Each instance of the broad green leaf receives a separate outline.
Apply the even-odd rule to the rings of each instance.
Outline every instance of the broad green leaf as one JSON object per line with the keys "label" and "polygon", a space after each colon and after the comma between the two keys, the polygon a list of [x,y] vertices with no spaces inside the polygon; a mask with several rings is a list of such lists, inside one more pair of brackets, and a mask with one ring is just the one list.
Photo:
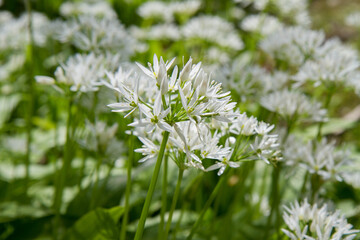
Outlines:
{"label": "broad green leaf", "polygon": [[18,95],[13,95],[9,96],[1,96],[0,99],[0,128],[2,128],[4,123],[7,121],[10,116],[11,113],[20,101],[20,96]]}
{"label": "broad green leaf", "polygon": [[[327,122],[323,124],[322,130],[322,134],[324,135],[333,134],[337,134],[342,132],[348,129],[351,129],[356,123],[356,121],[344,119],[334,118],[332,119],[331,119]],[[296,132],[300,135],[306,138],[312,139],[316,137],[317,136],[318,128],[318,124],[309,127],[305,129],[300,129]]]}
{"label": "broad green leaf", "polygon": [[118,206],[110,209],[106,209],[100,208],[94,210],[88,213],[78,220],[70,230],[67,235],[66,239],[82,240],[80,239],[88,240],[105,240],[118,239],[119,235],[119,228],[117,223],[124,211],[124,207]]}

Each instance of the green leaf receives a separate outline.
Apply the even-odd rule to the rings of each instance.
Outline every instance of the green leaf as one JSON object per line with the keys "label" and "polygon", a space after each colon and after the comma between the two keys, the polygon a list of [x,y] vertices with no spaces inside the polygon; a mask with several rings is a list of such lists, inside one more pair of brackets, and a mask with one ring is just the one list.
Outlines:
{"label": "green leaf", "polygon": [[88,213],[78,220],[70,230],[65,238],[71,240],[71,239],[78,240],[84,239],[85,240],[105,240],[118,239],[119,235],[119,227],[116,225],[124,211],[124,207],[118,206],[110,209],[106,209],[100,208],[94,210]]}
{"label": "green leaf", "polygon": [[[349,129],[351,129],[356,123],[356,121],[344,119],[336,118],[332,118],[334,119],[329,119],[329,121],[325,123],[324,124],[322,128],[322,134],[324,135],[333,134],[337,134]],[[297,132],[298,134],[305,137],[306,138],[312,139],[316,137],[317,135],[318,128],[318,124],[309,127],[305,129],[306,130],[301,129]]]}
{"label": "green leaf", "polygon": [[20,96],[18,95],[13,95],[9,96],[1,96],[0,99],[0,128],[2,128],[4,123],[7,121],[10,116],[10,115],[15,108],[18,104],[20,100]]}

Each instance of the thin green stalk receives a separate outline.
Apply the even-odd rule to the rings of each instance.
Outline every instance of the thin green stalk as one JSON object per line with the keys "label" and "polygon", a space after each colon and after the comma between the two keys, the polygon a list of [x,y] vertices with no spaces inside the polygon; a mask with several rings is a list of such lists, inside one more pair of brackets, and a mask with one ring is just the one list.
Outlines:
{"label": "thin green stalk", "polygon": [[[267,225],[265,231],[265,235],[264,239],[267,239],[270,229],[271,221],[275,213],[275,230],[278,236],[279,236],[280,224],[280,211],[279,206],[281,201],[281,197],[279,189],[280,173],[282,169],[282,165],[280,161],[277,167],[273,169],[271,187],[271,195],[270,199],[272,199],[271,209],[270,214],[267,221]],[[295,125],[297,118],[297,114],[295,113],[288,121],[287,130],[282,140],[282,144],[284,144],[289,136],[291,131]]]}
{"label": "thin green stalk", "polygon": [[180,191],[181,183],[183,176],[184,169],[180,168],[179,169],[179,173],[177,181],[177,183],[174,195],[171,206],[167,222],[165,231],[164,238],[165,240],[168,239],[168,234],[171,226],[173,213],[175,209],[176,205],[179,195]]}
{"label": "thin green stalk", "polygon": [[134,240],[140,240],[142,237],[146,220],[151,201],[155,188],[159,173],[162,161],[165,151],[166,146],[169,136],[169,132],[165,131],[163,135],[163,139],[161,145],[157,159],[157,160],[152,178],[150,184],[148,191],[140,218]]}
{"label": "thin green stalk", "polygon": [[33,70],[34,68],[33,59],[34,55],[33,50],[33,41],[31,9],[31,4],[30,0],[25,0],[25,5],[28,17],[28,22],[27,27],[29,38],[29,43],[27,44],[26,55],[26,65],[28,77],[27,86],[28,104],[27,108],[26,121],[26,145],[25,168],[25,190],[27,194],[29,184],[30,166],[31,149],[32,137],[32,121],[34,109],[34,105],[35,95]]}
{"label": "thin green stalk", "polygon": [[183,204],[183,205],[181,209],[180,215],[174,230],[173,231],[173,235],[172,239],[174,239],[175,240],[176,238],[177,231],[179,230],[182,219],[185,212],[185,208],[186,210],[189,204],[190,203],[186,202],[184,203]]}
{"label": "thin green stalk", "polygon": [[96,91],[94,92],[93,93],[93,99],[92,108],[89,113],[89,118],[92,123],[94,126],[96,134],[97,147],[96,156],[97,164],[96,162],[95,177],[95,182],[92,191],[92,195],[90,203],[90,209],[94,209],[96,207],[97,201],[99,195],[98,192],[98,188],[100,177],[100,170],[103,160],[103,154],[99,139],[96,130],[97,132],[96,125],[96,109],[98,98],[98,92]]}
{"label": "thin green stalk", "polygon": [[127,178],[125,194],[125,198],[124,215],[123,217],[121,231],[120,236],[120,240],[125,240],[126,238],[126,232],[129,214],[130,203],[129,198],[130,200],[131,188],[131,177],[132,169],[134,154],[134,142],[135,140],[132,132],[130,137],[129,152],[129,156],[127,164]]}
{"label": "thin green stalk", "polygon": [[100,170],[102,162],[103,162],[102,153],[101,154],[99,147],[96,153],[96,156],[97,160],[95,172],[95,182],[92,191],[92,196],[90,202],[90,209],[94,209],[96,207],[97,201],[99,195],[98,192],[98,188],[100,176]]}
{"label": "thin green stalk", "polygon": [[78,188],[80,192],[82,189],[82,181],[85,175],[86,159],[86,155],[83,151],[81,165],[80,170],[80,174],[78,184]]}
{"label": "thin green stalk", "polygon": [[60,222],[59,223],[60,218],[60,214],[62,202],[63,194],[65,186],[65,182],[67,178],[68,173],[71,166],[72,154],[72,136],[71,132],[72,122],[72,111],[73,101],[72,96],[69,96],[68,109],[68,116],[66,130],[66,140],[64,148],[64,154],[62,166],[59,175],[55,190],[54,206],[56,218],[56,224],[57,224],[59,228]]}
{"label": "thin green stalk", "polygon": [[278,233],[279,227],[279,219],[278,219],[280,214],[279,211],[280,198],[279,193],[279,183],[281,168],[281,164],[279,164],[273,171],[272,176],[271,195],[272,202],[271,207],[270,215],[269,215],[265,232],[265,235],[264,239],[268,239],[268,235],[270,230],[271,222],[272,219],[275,213],[275,227],[276,233]]}
{"label": "thin green stalk", "polygon": [[164,227],[164,221],[165,223],[164,216],[166,211],[167,205],[167,189],[168,183],[167,179],[168,171],[168,154],[165,154],[163,170],[163,174],[162,193],[161,202],[162,202],[160,215],[159,234],[159,239],[163,239]]}
{"label": "thin green stalk", "polygon": [[306,184],[309,176],[309,172],[306,172],[305,177],[304,175],[304,179],[301,189],[300,198],[299,200],[303,199],[304,195],[306,191]]}
{"label": "thin green stalk", "polygon": [[189,235],[186,239],[189,240],[191,240],[196,232],[197,229],[200,224],[201,223],[206,212],[217,195],[219,191],[219,190],[225,181],[226,177],[226,176],[223,175],[218,182],[210,196],[204,206],[197,220],[193,226]]}
{"label": "thin green stalk", "polygon": [[311,175],[311,197],[310,202],[311,204],[315,203],[318,197],[318,192],[321,187],[323,183],[323,181],[319,175],[315,173]]}
{"label": "thin green stalk", "polygon": [[[331,100],[334,92],[333,88],[330,88],[328,91],[327,97],[325,103],[324,107],[327,111],[330,105]],[[320,123],[319,121],[317,136],[317,140],[321,140],[322,132],[322,128],[324,123],[322,120]]]}

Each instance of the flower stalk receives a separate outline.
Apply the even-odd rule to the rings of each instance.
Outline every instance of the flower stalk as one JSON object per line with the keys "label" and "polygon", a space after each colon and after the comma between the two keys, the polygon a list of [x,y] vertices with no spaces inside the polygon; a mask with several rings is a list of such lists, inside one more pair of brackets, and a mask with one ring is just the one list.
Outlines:
{"label": "flower stalk", "polygon": [[179,172],[177,182],[175,191],[171,206],[167,222],[165,230],[164,238],[162,239],[168,239],[168,237],[169,231],[171,226],[173,213],[175,209],[177,201],[179,197],[181,186],[181,182],[183,177],[184,169],[180,168],[179,167]]}
{"label": "flower stalk", "polygon": [[163,157],[165,152],[166,146],[170,133],[166,131],[164,131],[160,149],[158,155],[153,175],[150,184],[148,191],[140,218],[134,240],[138,240],[142,239],[143,232],[150,205],[155,188],[159,173]]}
{"label": "flower stalk", "polygon": [[123,219],[122,223],[120,236],[120,240],[125,240],[126,238],[126,232],[129,214],[130,203],[129,198],[130,200],[131,186],[132,183],[131,178],[132,169],[134,154],[134,137],[132,132],[130,136],[129,156],[127,164],[127,178],[125,194],[125,202]]}

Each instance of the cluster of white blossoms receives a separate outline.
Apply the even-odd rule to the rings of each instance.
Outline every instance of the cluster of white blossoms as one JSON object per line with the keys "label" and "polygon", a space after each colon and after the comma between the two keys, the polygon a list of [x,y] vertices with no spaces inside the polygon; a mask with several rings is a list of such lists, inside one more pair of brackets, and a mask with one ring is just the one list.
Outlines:
{"label": "cluster of white blossoms", "polygon": [[143,3],[138,9],[138,13],[142,18],[147,19],[161,20],[165,22],[173,22],[176,15],[181,16],[179,15],[191,16],[199,10],[202,1],[194,0],[186,0],[188,1],[177,2],[173,1],[168,3],[160,1],[152,1]]}
{"label": "cluster of white blossoms", "polygon": [[49,85],[56,84],[55,86],[70,85],[70,90],[76,92],[85,92],[98,91],[99,87],[104,79],[106,74],[106,70],[115,69],[119,64],[119,55],[96,55],[93,53],[89,54],[77,54],[69,58],[66,62],[62,64],[56,69],[55,74],[55,79],[50,77],[42,76],[36,76],[36,80],[40,83]]}
{"label": "cluster of white blossoms", "polygon": [[101,18],[105,18],[116,19],[117,16],[115,11],[114,10],[107,1],[90,1],[86,2],[64,2],[60,7],[60,14],[65,17],[70,17],[75,16],[86,15],[95,16]]}
{"label": "cluster of white blossoms", "polygon": [[321,31],[316,31],[310,30],[302,27],[296,26],[298,27],[287,27],[275,32],[262,41],[260,44],[260,48],[276,59],[289,62],[291,65],[300,66],[309,58],[312,57],[316,50],[324,43],[325,39],[325,34]]}
{"label": "cluster of white blossoms", "polygon": [[149,29],[145,29],[146,33],[144,37],[145,39],[154,40],[164,41],[165,40],[170,40],[175,41],[181,38],[180,30],[178,26],[174,24],[170,23],[166,23],[162,24],[158,24],[151,26]]}
{"label": "cluster of white blossoms", "polygon": [[[23,51],[29,43],[30,39],[27,29],[28,23],[28,15],[26,14],[21,15],[19,18],[14,18],[11,13],[4,11],[6,12],[0,12],[0,51],[11,50],[19,50]],[[33,37],[33,41],[36,46],[44,46],[49,34],[46,30],[46,26],[48,25],[49,21],[45,15],[41,13],[34,12],[31,14]]]}
{"label": "cluster of white blossoms", "polygon": [[[134,127],[134,134],[138,136],[144,145],[141,149],[136,150],[144,155],[143,161],[156,158],[160,148],[161,132],[168,132],[170,136],[166,147],[178,165],[184,167],[194,167],[205,171],[219,169],[218,175],[222,174],[226,167],[239,167],[241,161],[261,159],[267,162],[280,160],[280,154],[278,150],[277,135],[267,134],[275,127],[263,122],[258,122],[256,118],[247,116],[234,111],[236,103],[231,101],[230,92],[222,92],[221,84],[211,80],[209,76],[201,67],[201,63],[193,64],[191,57],[180,72],[177,66],[172,67],[174,60],[167,62],[155,55],[152,66],[149,62],[149,69],[139,64],[137,65],[143,72],[128,71],[121,68],[113,74],[108,73],[110,83],[105,84],[116,91],[119,95],[120,102],[108,105],[116,112],[126,112],[126,117],[133,114],[134,120],[129,126]],[[217,163],[207,168],[203,166],[203,159],[213,159]],[[167,72],[172,68],[171,75]]]}
{"label": "cluster of white blossoms", "polygon": [[208,16],[205,15],[197,17],[191,19],[184,25],[182,30],[184,35],[185,39],[191,39],[195,40],[198,39],[215,44],[221,47],[226,48],[233,50],[241,50],[244,45],[240,37],[236,32],[234,26],[230,23],[219,17],[215,16]]}
{"label": "cluster of white blossoms", "polygon": [[325,203],[321,208],[316,204],[310,205],[306,199],[300,205],[296,200],[295,204],[290,204],[290,207],[284,207],[285,211],[283,215],[283,218],[288,228],[281,230],[292,240],[304,239],[315,240],[315,239],[322,240],[326,240],[330,239],[337,240],[343,239],[350,240],[355,238],[359,230],[353,229],[353,226],[347,222],[346,218],[338,211],[332,212],[334,213],[328,211],[328,207]]}
{"label": "cluster of white blossoms", "polygon": [[290,166],[298,166],[302,167],[312,174],[316,174],[320,176],[325,180],[332,179],[330,180],[343,181],[352,171],[351,166],[354,166],[354,160],[351,156],[349,151],[344,148],[338,149],[334,141],[328,142],[326,138],[324,138],[320,141],[313,140],[313,141],[304,142],[291,136],[285,144],[283,153],[285,158],[287,159],[286,164]]}
{"label": "cluster of white blossoms", "polygon": [[136,51],[141,51],[142,47],[127,31],[121,23],[117,19],[99,18],[89,15],[81,15],[81,16],[64,21],[54,21],[51,26],[55,30],[53,37],[63,43],[68,43],[83,51],[90,52],[92,51],[96,53],[105,52],[121,53],[123,59],[128,59]]}
{"label": "cluster of white blossoms", "polygon": [[247,7],[250,5],[254,8],[259,11],[263,11],[267,8],[275,8],[277,13],[281,18],[289,20],[294,24],[304,26],[308,26],[311,22],[308,10],[308,1],[304,0],[233,0],[238,3],[239,3],[245,7]]}
{"label": "cluster of white blossoms", "polygon": [[279,19],[273,16],[266,14],[253,14],[255,15],[250,15],[244,18],[241,23],[241,28],[246,31],[251,32],[259,33],[263,36],[266,36],[281,29],[283,27],[283,23],[280,22]]}
{"label": "cluster of white blossoms", "polygon": [[[28,15],[24,14],[17,18],[13,17],[11,13],[7,11],[0,11],[0,55],[2,56],[0,59],[0,81],[7,79],[10,75],[23,67],[25,62],[26,49],[30,42],[30,37],[27,30],[28,22]],[[33,44],[38,47],[43,47],[45,46],[49,35],[45,28],[49,22],[48,18],[44,15],[34,11],[31,16],[33,37]]]}
{"label": "cluster of white blossoms", "polygon": [[354,12],[348,15],[345,19],[346,26],[347,25],[353,27],[359,28],[360,26],[360,11],[356,12]]}
{"label": "cluster of white blossoms", "polygon": [[241,98],[241,101],[245,101],[249,99],[259,99],[260,97],[270,93],[271,92],[277,91],[285,88],[287,83],[290,81],[290,76],[286,72],[275,70],[270,73],[267,69],[260,67],[262,66],[252,64],[250,56],[244,54],[234,60],[229,64],[223,66],[217,70],[216,75],[217,79],[219,79],[227,89],[237,89],[237,92]]}
{"label": "cluster of white blossoms", "polygon": [[320,122],[326,121],[327,110],[322,108],[320,103],[316,102],[312,102],[307,96],[300,92],[293,90],[280,90],[282,91],[277,91],[264,96],[260,99],[260,103],[262,106],[270,111],[277,113],[283,117],[288,120],[295,120],[299,119],[304,120],[308,120]]}
{"label": "cluster of white blossoms", "polygon": [[298,86],[308,81],[313,82],[315,86],[323,85],[328,88],[333,88],[341,84],[352,86],[357,89],[359,84],[352,80],[358,71],[360,63],[357,51],[341,43],[338,39],[334,38],[326,40],[323,32],[311,30],[300,27],[288,27],[280,30],[270,35],[260,43],[261,48],[275,59],[280,60],[300,69],[290,78],[296,82],[294,86]]}
{"label": "cluster of white blossoms", "polygon": [[293,76],[293,80],[294,80],[301,84],[307,81],[314,82],[315,86],[322,84],[326,85],[330,85],[332,83],[335,85],[339,83],[343,83],[347,84],[351,82],[354,72],[359,68],[360,64],[357,51],[349,47],[342,45],[338,39],[332,39],[325,42],[322,46],[317,48],[314,52],[313,57],[304,64],[299,70],[297,74]]}

